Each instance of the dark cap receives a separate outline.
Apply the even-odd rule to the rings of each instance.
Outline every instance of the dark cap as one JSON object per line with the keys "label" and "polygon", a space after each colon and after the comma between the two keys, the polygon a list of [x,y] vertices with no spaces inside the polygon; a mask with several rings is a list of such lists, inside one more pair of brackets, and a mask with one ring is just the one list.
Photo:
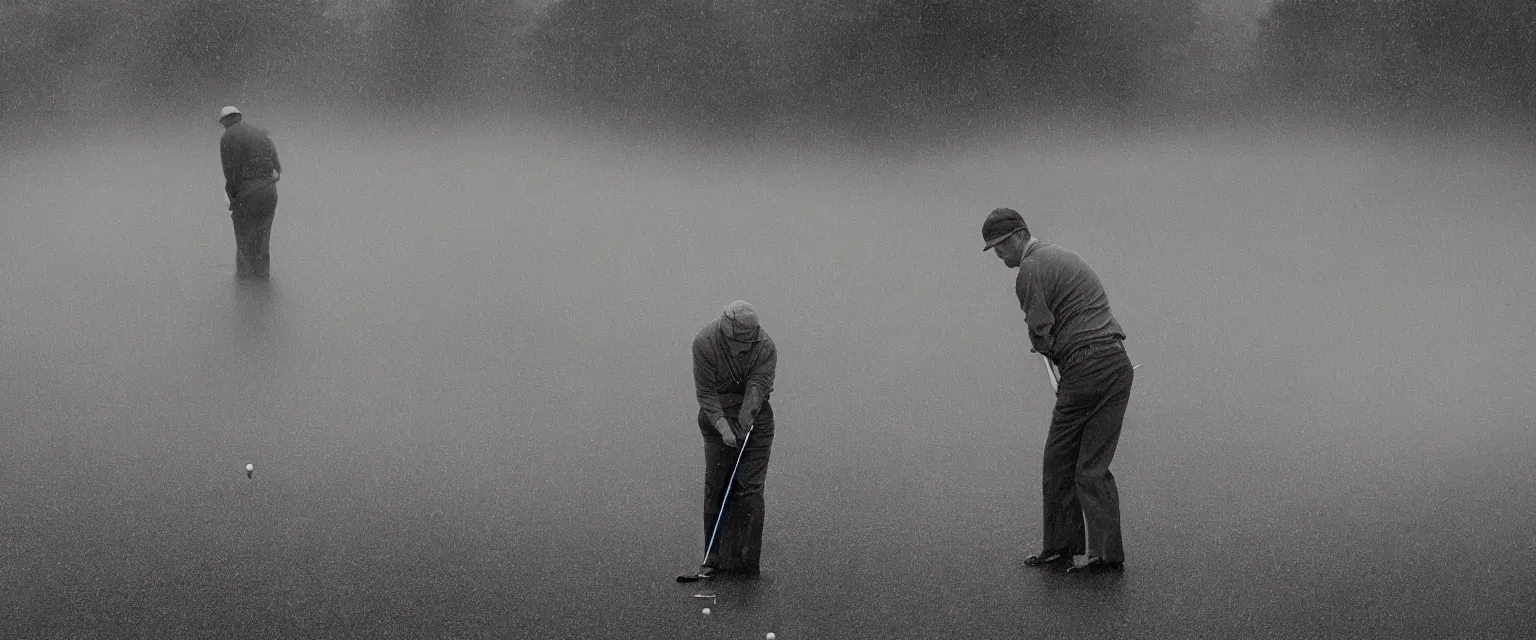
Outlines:
{"label": "dark cap", "polygon": [[983,251],[991,250],[994,246],[1019,231],[1029,232],[1027,226],[1018,212],[1009,208],[998,208],[990,212],[983,225],[982,231],[985,244]]}

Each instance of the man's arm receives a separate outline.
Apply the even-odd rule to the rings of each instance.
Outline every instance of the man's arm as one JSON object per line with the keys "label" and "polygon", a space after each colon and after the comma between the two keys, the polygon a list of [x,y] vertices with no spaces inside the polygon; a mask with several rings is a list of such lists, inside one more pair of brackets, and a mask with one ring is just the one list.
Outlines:
{"label": "man's arm", "polygon": [[706,338],[702,335],[695,338],[692,349],[693,361],[693,371],[697,401],[708,422],[712,425],[724,416],[715,386],[717,364],[714,360],[713,351]]}
{"label": "man's arm", "polygon": [[275,144],[269,137],[267,140],[267,146],[270,153],[271,160],[274,173],[280,176],[282,170]]}
{"label": "man's arm", "polygon": [[237,143],[230,135],[221,136],[220,147],[221,163],[225,180],[225,186],[226,196],[232,201],[235,197],[241,168],[240,162],[243,158]]}
{"label": "man's arm", "polygon": [[693,346],[694,372],[697,399],[706,418],[721,437],[726,447],[736,448],[738,441],[735,434],[736,430],[724,416],[720,401],[715,388],[717,369],[720,364],[714,359],[715,351],[707,336],[701,334],[695,338]]}
{"label": "man's arm", "polygon": [[1052,350],[1055,345],[1050,330],[1054,324],[1054,316],[1045,299],[1045,293],[1038,284],[1040,280],[1036,271],[1029,265],[1021,265],[1016,285],[1016,292],[1022,309],[1025,314],[1032,350],[1048,357],[1054,357]]}
{"label": "man's arm", "polygon": [[757,347],[762,351],[756,363],[748,374],[741,412],[738,421],[743,429],[753,424],[763,402],[772,390],[775,377],[777,356],[776,347],[771,338],[767,338]]}

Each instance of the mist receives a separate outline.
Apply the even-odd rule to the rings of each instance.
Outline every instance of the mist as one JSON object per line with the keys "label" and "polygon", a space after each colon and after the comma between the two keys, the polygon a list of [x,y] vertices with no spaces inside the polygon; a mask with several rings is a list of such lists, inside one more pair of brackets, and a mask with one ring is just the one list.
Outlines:
{"label": "mist", "polygon": [[[1532,415],[1536,153],[1525,136],[1529,10],[1493,1],[1441,14],[1426,2],[1066,3],[495,3],[23,2],[1,9],[0,299],[1,399],[0,637],[708,637],[851,638],[1526,637],[1534,631]],[[1020,209],[1036,236],[1079,252],[1100,274],[1138,370],[1116,460],[1128,557],[1125,573],[1082,580],[1021,566],[1039,542],[1039,462],[1054,396],[1025,334],[1010,271],[981,249],[980,220],[995,206]],[[752,301],[780,351],[762,579],[682,588],[671,577],[698,564],[701,454],[688,351],[693,335],[734,299]],[[271,133],[284,159],[269,281],[237,281],[218,157],[217,109],[230,103]],[[708,618],[693,593],[720,596]]]}
{"label": "mist", "polygon": [[919,0],[793,1],[526,0],[404,3],[385,0],[256,0],[238,3],[55,0],[12,2],[0,16],[0,123],[38,122],[76,126],[101,120],[148,126],[208,110],[206,105],[237,103],[272,112],[422,120],[530,113],[641,131],[665,130],[736,141],[771,139],[793,134],[890,143],[1014,129],[1047,120],[1128,124],[1321,119],[1387,130],[1527,124],[1531,118],[1536,19],[1521,0],[1450,4],[1426,0],[1340,2],[1332,0],[1043,0],[948,3]]}

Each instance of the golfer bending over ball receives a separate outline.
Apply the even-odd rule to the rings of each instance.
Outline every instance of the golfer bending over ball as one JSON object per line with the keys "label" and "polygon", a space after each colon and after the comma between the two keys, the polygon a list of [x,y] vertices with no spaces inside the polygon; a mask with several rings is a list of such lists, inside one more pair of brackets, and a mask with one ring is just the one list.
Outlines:
{"label": "golfer bending over ball", "polygon": [[777,354],[773,340],[759,326],[757,314],[749,303],[737,300],[726,307],[720,317],[707,324],[695,337],[692,347],[694,380],[699,407],[698,424],[704,442],[705,464],[704,530],[706,545],[704,560],[697,574],[678,576],[682,582],[725,574],[752,576],[758,575],[764,520],[763,490],[773,437],[773,413],[769,398],[774,382]]}

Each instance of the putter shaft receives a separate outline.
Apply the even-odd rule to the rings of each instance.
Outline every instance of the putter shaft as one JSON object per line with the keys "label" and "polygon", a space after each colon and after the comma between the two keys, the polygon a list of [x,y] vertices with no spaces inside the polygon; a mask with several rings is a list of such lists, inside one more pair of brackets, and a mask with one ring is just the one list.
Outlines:
{"label": "putter shaft", "polygon": [[739,444],[738,455],[729,480],[722,493],[721,503],[704,556],[704,560],[701,564],[707,563],[717,537],[719,527],[737,472],[752,432],[750,425]]}

